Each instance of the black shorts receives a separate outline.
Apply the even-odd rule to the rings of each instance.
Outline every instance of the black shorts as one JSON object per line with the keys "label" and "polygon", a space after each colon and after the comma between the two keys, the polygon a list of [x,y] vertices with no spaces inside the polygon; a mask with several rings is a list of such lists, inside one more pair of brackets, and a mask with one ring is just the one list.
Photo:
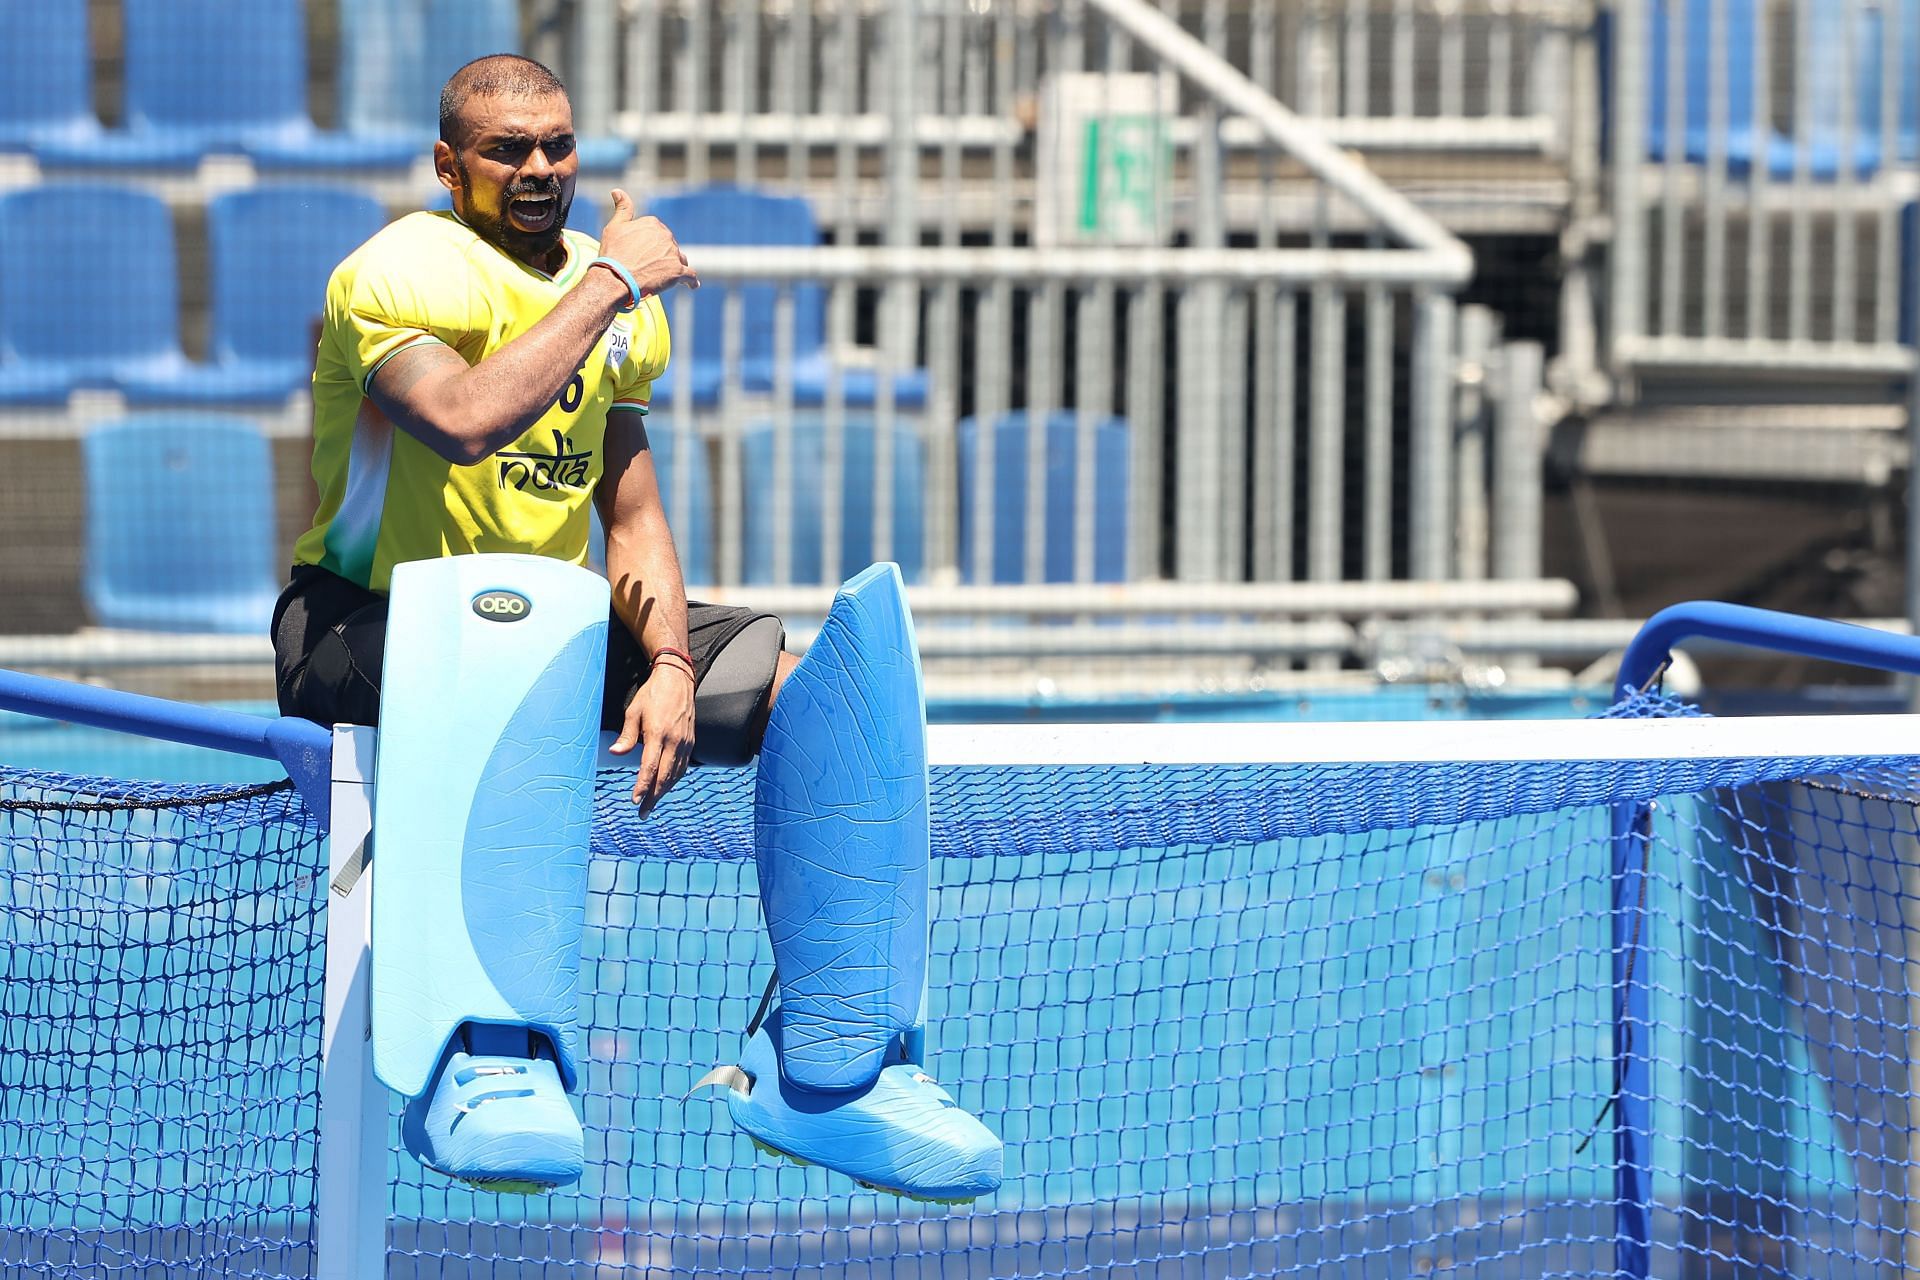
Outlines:
{"label": "black shorts", "polygon": [[[297,565],[275,608],[272,626],[280,713],[324,724],[377,724],[389,599],[314,565]],[[695,669],[695,763],[738,765],[756,753],[762,728],[757,719],[771,687],[783,632],[777,618],[745,608],[688,601],[689,649]],[[651,672],[651,663],[623,620],[611,617],[601,720],[603,729],[617,731],[623,726],[625,707]],[[723,681],[707,681],[724,651],[752,627],[756,631],[752,653],[729,654]]]}

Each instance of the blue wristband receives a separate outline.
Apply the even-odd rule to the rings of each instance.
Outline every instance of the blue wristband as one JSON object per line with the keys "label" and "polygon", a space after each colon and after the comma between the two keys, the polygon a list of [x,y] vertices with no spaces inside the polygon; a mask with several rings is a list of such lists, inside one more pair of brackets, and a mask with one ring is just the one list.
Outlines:
{"label": "blue wristband", "polygon": [[630,313],[639,307],[644,295],[630,271],[621,263],[611,258],[602,256],[596,258],[589,263],[589,268],[596,266],[605,267],[616,275],[627,288],[629,295],[627,304],[616,309],[622,313]]}

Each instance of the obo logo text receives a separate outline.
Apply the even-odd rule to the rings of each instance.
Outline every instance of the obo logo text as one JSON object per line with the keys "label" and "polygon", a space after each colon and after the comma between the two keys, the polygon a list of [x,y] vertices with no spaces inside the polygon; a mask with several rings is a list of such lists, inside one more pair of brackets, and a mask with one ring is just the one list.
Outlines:
{"label": "obo logo text", "polygon": [[506,590],[495,589],[478,594],[472,601],[472,611],[484,619],[499,622],[514,622],[526,617],[531,611],[531,601],[518,593]]}

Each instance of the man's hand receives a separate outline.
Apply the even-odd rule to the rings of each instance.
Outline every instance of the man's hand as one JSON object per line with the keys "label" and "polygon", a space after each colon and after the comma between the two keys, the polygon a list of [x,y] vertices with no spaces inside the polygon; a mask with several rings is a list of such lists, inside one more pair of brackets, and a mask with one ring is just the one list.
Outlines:
{"label": "man's hand", "polygon": [[601,236],[601,254],[619,262],[628,269],[644,294],[660,294],[680,283],[694,290],[699,287],[699,280],[670,230],[659,219],[649,216],[636,219],[633,199],[622,189],[612,191],[615,209]]}
{"label": "man's hand", "polygon": [[677,663],[657,662],[626,708],[623,729],[609,750],[616,754],[626,754],[637,744],[644,744],[632,796],[642,819],[684,774],[690,762],[694,741],[694,684],[692,675]]}

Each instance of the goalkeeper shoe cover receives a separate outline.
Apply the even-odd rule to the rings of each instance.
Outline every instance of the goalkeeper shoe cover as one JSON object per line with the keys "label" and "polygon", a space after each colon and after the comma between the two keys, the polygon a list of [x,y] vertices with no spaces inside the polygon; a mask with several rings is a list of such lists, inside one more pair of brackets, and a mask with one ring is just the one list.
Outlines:
{"label": "goalkeeper shoe cover", "polygon": [[534,1195],[577,1182],[583,1171],[584,1139],[581,1125],[568,1100],[550,1044],[525,1028],[465,1024],[455,1032],[428,1091],[409,1101],[402,1118],[403,1145],[426,1167],[489,1191]]}
{"label": "goalkeeper shoe cover", "polygon": [[739,1068],[751,1081],[738,1079],[727,1095],[732,1118],[755,1141],[780,1155],[840,1172],[869,1188],[921,1200],[961,1203],[995,1191],[1001,1182],[1004,1150],[1000,1139],[960,1106],[917,1065],[907,1062],[897,1040],[876,1080],[857,1090],[826,1092],[803,1089],[784,1081],[778,1062],[782,1031],[780,1011],[776,1009],[749,1040]]}

